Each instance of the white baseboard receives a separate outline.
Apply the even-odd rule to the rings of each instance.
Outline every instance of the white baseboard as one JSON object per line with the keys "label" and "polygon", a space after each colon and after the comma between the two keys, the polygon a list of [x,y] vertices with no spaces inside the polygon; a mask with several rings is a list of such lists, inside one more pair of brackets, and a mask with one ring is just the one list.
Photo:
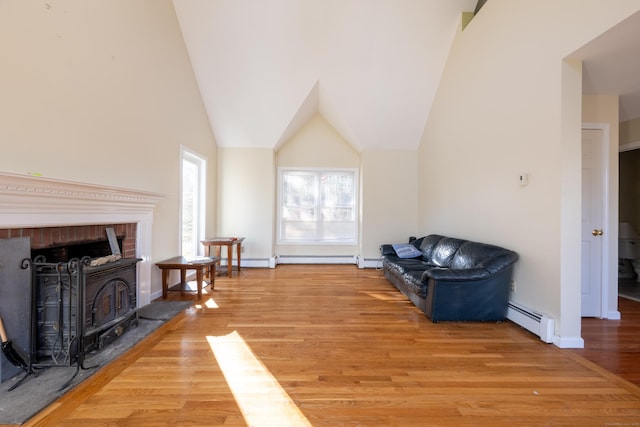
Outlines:
{"label": "white baseboard", "polygon": [[615,310],[611,311],[606,312],[604,318],[610,320],[620,320],[621,318],[621,314],[619,311]]}
{"label": "white baseboard", "polygon": [[162,290],[161,290],[151,293],[150,301],[154,301],[154,300],[162,297]]}
{"label": "white baseboard", "polygon": [[554,339],[553,344],[560,348],[584,348],[584,342],[583,338],[579,337],[565,337],[555,336]]}

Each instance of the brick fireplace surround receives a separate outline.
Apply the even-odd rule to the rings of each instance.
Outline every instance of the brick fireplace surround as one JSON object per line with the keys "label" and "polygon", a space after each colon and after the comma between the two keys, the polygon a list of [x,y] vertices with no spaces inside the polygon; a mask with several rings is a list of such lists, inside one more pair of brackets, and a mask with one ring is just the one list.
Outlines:
{"label": "brick fireplace surround", "polygon": [[122,256],[126,258],[136,258],[136,223],[130,223],[128,224],[108,224],[76,226],[52,227],[24,228],[8,228],[0,229],[0,239],[22,237],[29,237],[32,250],[48,248],[95,241],[107,239],[106,232],[107,227],[113,228],[117,237],[122,239]]}
{"label": "brick fireplace surround", "polygon": [[143,259],[138,265],[138,291],[137,302],[139,308],[151,302],[151,249],[153,209],[163,196],[155,193],[24,175],[0,172],[0,238],[17,237],[31,237],[31,248],[36,249],[62,243],[73,243],[105,238],[105,228],[109,226],[113,227],[118,237],[124,237],[122,243],[123,257],[137,257]]}

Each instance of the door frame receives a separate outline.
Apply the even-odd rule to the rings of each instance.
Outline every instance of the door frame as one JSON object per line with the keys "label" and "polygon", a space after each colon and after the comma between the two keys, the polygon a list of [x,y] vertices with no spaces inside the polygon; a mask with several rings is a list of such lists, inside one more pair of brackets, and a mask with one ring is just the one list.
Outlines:
{"label": "door frame", "polygon": [[[610,123],[592,123],[586,122],[582,124],[581,130],[589,129],[602,131],[603,139],[601,157],[602,183],[603,187],[602,210],[603,215],[602,219],[604,231],[602,242],[602,246],[601,295],[600,317],[607,319],[619,319],[621,314],[617,310],[617,299],[615,302],[615,309],[611,310],[609,305],[610,299],[610,291],[615,290],[617,295],[617,243],[615,247],[611,246],[617,242],[618,227],[611,223],[612,213],[617,212],[617,208],[611,205],[611,186],[610,147],[611,143],[610,138]],[[613,265],[616,269],[612,270]]]}

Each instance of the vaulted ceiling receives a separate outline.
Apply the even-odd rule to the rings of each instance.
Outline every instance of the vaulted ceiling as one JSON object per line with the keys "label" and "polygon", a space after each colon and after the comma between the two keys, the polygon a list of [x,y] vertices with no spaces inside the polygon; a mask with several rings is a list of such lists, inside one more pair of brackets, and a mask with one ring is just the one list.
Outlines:
{"label": "vaulted ceiling", "polygon": [[463,11],[472,12],[478,0],[174,0],[174,6],[217,144],[223,147],[246,147],[277,148],[291,137],[315,114],[319,113],[357,149],[417,149],[453,38],[460,26]]}
{"label": "vaulted ceiling", "polygon": [[[455,33],[460,28],[462,12],[470,12],[485,1],[469,0],[172,0],[217,144],[222,147],[256,147],[276,149],[298,131],[314,114],[319,113],[357,149],[417,149]],[[571,55],[584,61],[583,93],[599,93],[620,96],[620,121],[640,117],[640,54],[640,13],[637,13]]]}

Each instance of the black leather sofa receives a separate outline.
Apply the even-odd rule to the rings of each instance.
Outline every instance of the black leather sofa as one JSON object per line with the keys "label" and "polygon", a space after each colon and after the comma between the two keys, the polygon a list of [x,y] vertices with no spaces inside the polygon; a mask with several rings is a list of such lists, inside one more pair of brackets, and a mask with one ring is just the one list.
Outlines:
{"label": "black leather sofa", "polygon": [[[516,252],[493,245],[437,235],[431,235],[411,240],[409,244],[399,245],[383,244],[380,248],[382,256],[382,266],[385,277],[433,321],[501,321],[506,318],[514,264],[519,258]],[[407,250],[415,252],[405,254]]]}

